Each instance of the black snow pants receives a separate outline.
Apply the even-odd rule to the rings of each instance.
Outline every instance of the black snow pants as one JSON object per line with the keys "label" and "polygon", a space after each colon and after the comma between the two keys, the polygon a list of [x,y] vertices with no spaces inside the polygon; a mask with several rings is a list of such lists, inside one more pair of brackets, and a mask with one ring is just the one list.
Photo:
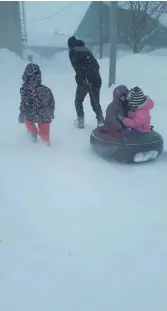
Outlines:
{"label": "black snow pants", "polygon": [[90,98],[90,102],[93,110],[95,112],[97,120],[102,118],[102,110],[100,104],[100,86],[98,89],[97,87],[92,85],[89,88],[89,86],[82,85],[77,85],[75,100],[75,107],[77,115],[77,117],[84,117],[84,115],[83,102],[87,94],[89,93]]}

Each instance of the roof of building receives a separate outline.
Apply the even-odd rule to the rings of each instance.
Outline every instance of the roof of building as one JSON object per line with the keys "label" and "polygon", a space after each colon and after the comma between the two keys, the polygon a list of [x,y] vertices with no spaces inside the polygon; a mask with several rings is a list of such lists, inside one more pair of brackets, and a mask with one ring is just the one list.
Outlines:
{"label": "roof of building", "polygon": [[[69,36],[73,35],[76,31],[81,22],[90,6],[93,1],[54,1],[40,2],[26,1],[25,4],[26,18],[26,22],[28,34],[28,45],[35,46],[65,47],[67,46],[67,41]],[[159,21],[163,26],[167,27],[167,14],[163,13],[160,17]],[[118,2],[119,6],[127,10],[127,5],[123,2]],[[105,4],[110,5],[110,2],[104,1]]]}

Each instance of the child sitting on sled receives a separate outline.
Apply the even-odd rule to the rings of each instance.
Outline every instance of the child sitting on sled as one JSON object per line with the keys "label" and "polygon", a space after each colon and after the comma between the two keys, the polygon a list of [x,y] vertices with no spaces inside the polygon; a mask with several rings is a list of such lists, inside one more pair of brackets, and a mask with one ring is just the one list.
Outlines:
{"label": "child sitting on sled", "polygon": [[134,87],[136,88],[131,89],[128,96],[129,104],[129,108],[128,117],[124,117],[122,114],[118,113],[117,115],[117,119],[127,128],[129,128],[141,133],[146,133],[150,132],[151,128],[151,117],[150,112],[153,108],[154,107],[154,103],[152,99],[151,99],[147,96],[145,96],[143,92],[139,87]]}
{"label": "child sitting on sled", "polygon": [[[30,63],[27,66],[22,77],[23,84],[20,90],[21,98],[20,108],[19,123],[25,123],[25,125],[32,138],[33,141],[37,142],[37,135],[39,134],[40,138],[48,145],[50,144],[50,124],[54,118],[55,102],[53,95],[50,89],[44,85],[42,85],[41,74],[41,70],[37,64]],[[37,128],[35,124],[38,124],[38,130]]]}

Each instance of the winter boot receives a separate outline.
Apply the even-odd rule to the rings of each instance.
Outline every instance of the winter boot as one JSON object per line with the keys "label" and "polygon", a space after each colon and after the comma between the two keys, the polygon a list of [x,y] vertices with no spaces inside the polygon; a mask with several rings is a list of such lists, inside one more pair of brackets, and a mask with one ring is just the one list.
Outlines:
{"label": "winter boot", "polygon": [[46,146],[47,146],[51,147],[51,143],[49,138],[48,140],[42,140]]}
{"label": "winter boot", "polygon": [[37,141],[37,133],[30,133],[30,135],[32,142],[36,143]]}
{"label": "winter boot", "polygon": [[81,129],[85,128],[84,127],[84,118],[82,117],[78,117],[76,121],[76,126]]}
{"label": "winter boot", "polygon": [[97,127],[105,126],[104,125],[104,117],[103,116],[97,117],[99,116],[96,117],[97,121]]}

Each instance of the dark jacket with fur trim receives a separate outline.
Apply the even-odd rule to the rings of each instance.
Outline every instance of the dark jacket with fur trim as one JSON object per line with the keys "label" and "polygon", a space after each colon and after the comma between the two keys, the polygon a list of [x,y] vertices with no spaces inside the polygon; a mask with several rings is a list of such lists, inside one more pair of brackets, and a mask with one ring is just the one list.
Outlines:
{"label": "dark jacket with fur trim", "polygon": [[44,85],[42,85],[41,76],[41,72],[39,66],[31,63],[27,65],[27,66],[22,77],[24,83],[23,84],[20,90],[21,97],[20,110],[21,114],[24,115],[25,119],[32,121],[34,123],[50,123],[54,117],[55,103],[55,101],[52,93],[50,89]]}

